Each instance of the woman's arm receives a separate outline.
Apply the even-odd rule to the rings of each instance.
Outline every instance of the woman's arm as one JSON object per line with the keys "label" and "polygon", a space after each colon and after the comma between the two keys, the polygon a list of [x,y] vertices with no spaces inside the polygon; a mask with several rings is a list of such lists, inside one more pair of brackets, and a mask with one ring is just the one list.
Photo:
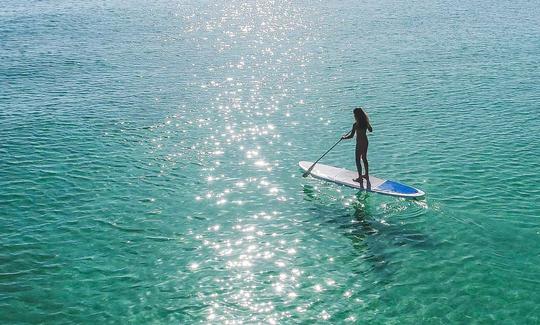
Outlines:
{"label": "woman's arm", "polygon": [[368,131],[369,129],[369,132],[373,132],[373,129],[371,125],[370,120],[367,114],[364,116],[366,116],[367,128]]}
{"label": "woman's arm", "polygon": [[353,124],[351,131],[347,134],[342,136],[341,138],[344,139],[350,139],[354,137],[356,129],[356,124]]}

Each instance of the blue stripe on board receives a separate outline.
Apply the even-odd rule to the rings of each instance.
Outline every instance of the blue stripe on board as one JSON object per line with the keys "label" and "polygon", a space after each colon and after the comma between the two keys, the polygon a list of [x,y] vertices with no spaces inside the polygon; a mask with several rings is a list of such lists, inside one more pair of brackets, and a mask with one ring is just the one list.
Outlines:
{"label": "blue stripe on board", "polygon": [[397,193],[402,194],[413,194],[418,193],[418,190],[412,187],[393,181],[388,180],[383,183],[377,187],[377,190],[379,190]]}

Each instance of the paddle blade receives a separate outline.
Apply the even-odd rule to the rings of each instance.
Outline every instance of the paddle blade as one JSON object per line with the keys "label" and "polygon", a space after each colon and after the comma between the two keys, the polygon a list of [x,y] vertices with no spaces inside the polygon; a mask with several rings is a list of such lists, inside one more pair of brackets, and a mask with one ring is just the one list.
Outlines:
{"label": "paddle blade", "polygon": [[329,152],[338,144],[344,139],[342,138],[341,138],[329,149],[318,159],[317,159],[303,175],[304,178],[308,176],[311,172],[315,165]]}
{"label": "paddle blade", "polygon": [[308,176],[309,176],[309,175],[313,169],[315,165],[314,163],[303,175],[304,178]]}

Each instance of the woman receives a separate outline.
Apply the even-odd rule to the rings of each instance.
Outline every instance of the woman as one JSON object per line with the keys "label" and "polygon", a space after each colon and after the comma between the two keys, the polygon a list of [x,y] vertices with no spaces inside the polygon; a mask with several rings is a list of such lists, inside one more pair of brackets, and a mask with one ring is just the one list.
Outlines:
{"label": "woman", "polygon": [[[367,129],[371,133],[373,130],[367,115],[362,108],[358,107],[353,110],[355,121],[350,132],[342,137],[342,139],[352,139],[356,133],[356,164],[359,176],[357,179],[353,180],[357,182],[361,182],[362,178],[366,178],[369,183],[369,173],[367,156],[368,144]],[[365,171],[365,175],[362,174],[362,166],[361,162],[362,160],[364,165]]]}

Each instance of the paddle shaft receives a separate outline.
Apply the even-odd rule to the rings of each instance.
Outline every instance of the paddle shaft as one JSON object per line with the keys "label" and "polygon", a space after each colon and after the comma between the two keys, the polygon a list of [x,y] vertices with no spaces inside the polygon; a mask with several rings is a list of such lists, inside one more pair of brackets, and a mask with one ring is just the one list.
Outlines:
{"label": "paddle shaft", "polygon": [[315,165],[328,153],[344,139],[340,138],[334,145],[323,154],[320,158],[315,161],[303,175],[303,177],[307,177],[311,172]]}

